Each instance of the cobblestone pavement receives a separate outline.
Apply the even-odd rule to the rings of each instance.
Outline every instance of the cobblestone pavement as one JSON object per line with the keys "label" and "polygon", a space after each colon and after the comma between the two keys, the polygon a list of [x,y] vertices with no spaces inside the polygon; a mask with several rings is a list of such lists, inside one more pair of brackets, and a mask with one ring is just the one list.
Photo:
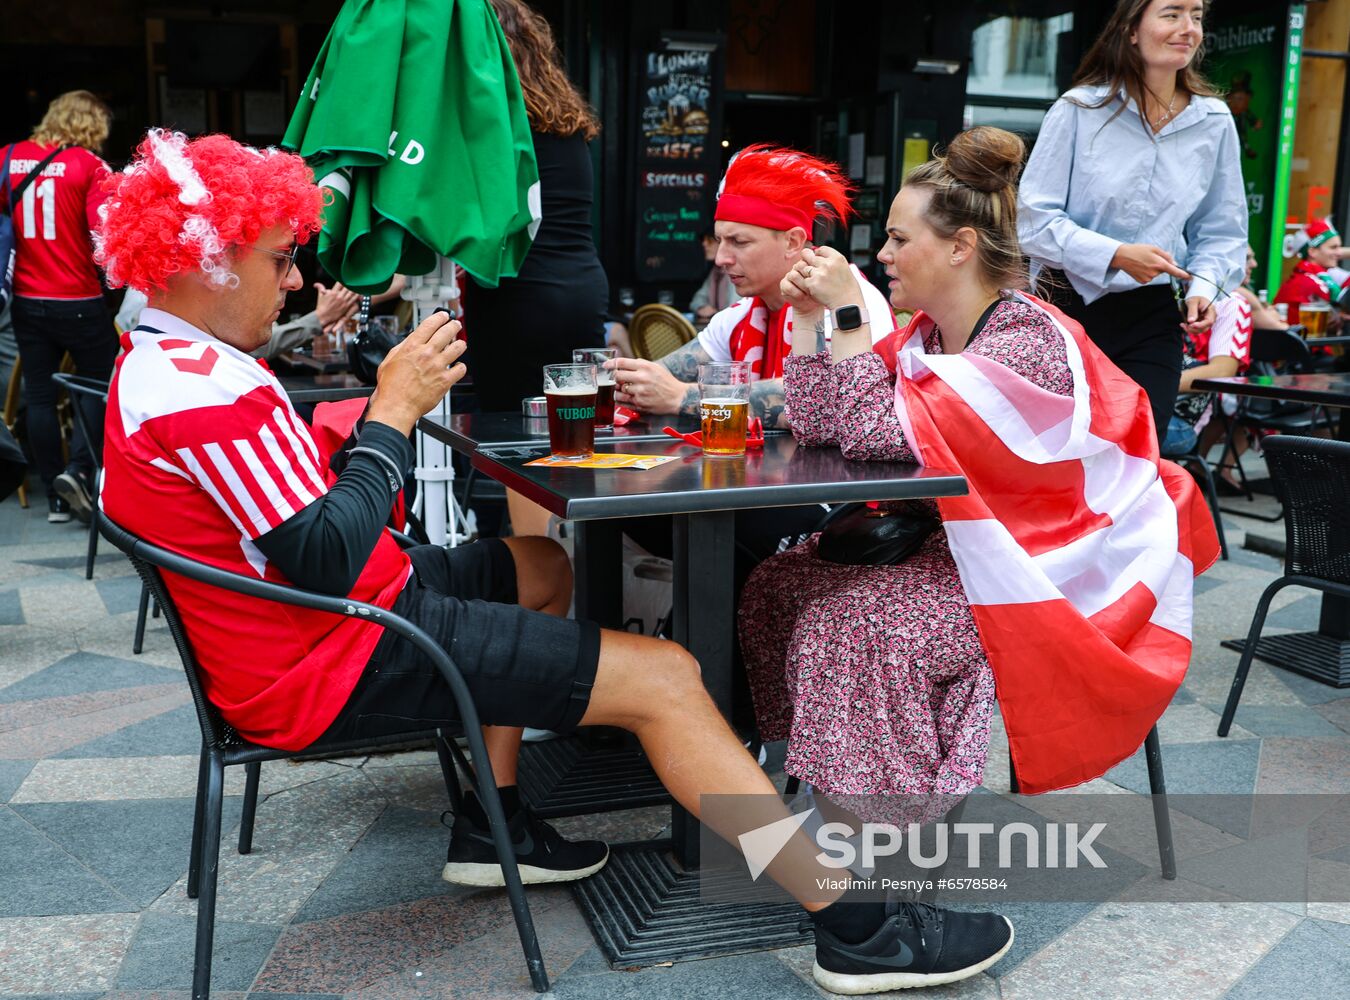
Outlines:
{"label": "cobblestone pavement", "polygon": [[[180,666],[163,621],[152,621],[142,655],[130,653],[139,583],[123,558],[105,544],[91,582],[83,578],[86,535],[78,524],[48,525],[38,505],[25,512],[12,497],[0,505],[0,997],[186,997],[190,986],[195,905],[183,893],[200,734]],[[447,805],[434,755],[424,751],[362,759],[264,765],[254,853],[241,857],[228,846],[241,807],[242,771],[228,778],[213,987],[219,997],[527,997],[530,991],[503,893],[450,887],[438,877],[446,839],[438,815]],[[1099,904],[1017,904],[1006,908],[1017,928],[1017,946],[988,975],[932,993],[946,998],[1326,998],[1350,997],[1350,904],[1134,903],[1120,900]],[[1350,690],[1339,691],[1256,663],[1231,737],[1220,742],[1214,732],[1238,654],[1219,648],[1219,639],[1244,633],[1259,592],[1280,570],[1275,558],[1241,549],[1242,523],[1270,535],[1273,527],[1234,519],[1232,560],[1219,564],[1197,583],[1195,656],[1187,682],[1160,724],[1170,791],[1350,791]],[[810,981],[810,946],[622,973],[608,969],[568,891],[542,888],[529,894],[556,997],[804,997],[822,995]],[[665,826],[667,811],[656,808],[560,821],[564,833],[597,832],[614,840],[650,838]],[[1271,629],[1315,628],[1318,597],[1290,589],[1279,596]],[[999,794],[1007,791],[1007,753],[999,730],[993,740],[986,784]],[[1136,758],[1107,775],[1102,790],[1136,789],[1143,768]]]}

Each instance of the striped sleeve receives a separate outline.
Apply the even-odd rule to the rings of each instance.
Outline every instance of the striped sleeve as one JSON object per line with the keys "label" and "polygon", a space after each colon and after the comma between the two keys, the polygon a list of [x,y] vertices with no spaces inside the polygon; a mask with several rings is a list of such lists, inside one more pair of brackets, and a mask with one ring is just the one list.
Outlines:
{"label": "striped sleeve", "polygon": [[1251,308],[1246,301],[1235,295],[1223,299],[1217,304],[1216,319],[1211,329],[1207,360],[1222,356],[1232,357],[1238,361],[1240,367],[1245,366],[1250,359],[1250,344],[1253,328]]}
{"label": "striped sleeve", "polygon": [[179,463],[247,538],[254,539],[288,520],[327,492],[318,461],[318,452],[308,429],[285,402],[272,390],[259,390],[240,398],[233,406],[191,410],[178,415],[179,422],[192,422],[177,429],[173,451]]}

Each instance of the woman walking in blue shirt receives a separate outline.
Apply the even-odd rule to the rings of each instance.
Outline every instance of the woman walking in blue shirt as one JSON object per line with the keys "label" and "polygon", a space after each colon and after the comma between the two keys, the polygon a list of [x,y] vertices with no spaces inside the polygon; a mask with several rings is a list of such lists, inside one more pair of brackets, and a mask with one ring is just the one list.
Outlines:
{"label": "woman walking in blue shirt", "polygon": [[[1122,0],[1079,68],[1074,86],[1050,108],[1022,178],[1019,201],[1019,234],[1025,253],[1053,278],[1042,286],[1053,301],[1077,320],[1108,357],[1148,393],[1159,435],[1164,431],[1179,387],[1183,329],[1198,333],[1213,323],[1215,297],[1233,291],[1243,272],[1247,234],[1247,213],[1236,129],[1228,107],[1195,68],[1204,41],[1202,0]],[[1185,285],[1184,323],[1170,286],[1174,278]]]}

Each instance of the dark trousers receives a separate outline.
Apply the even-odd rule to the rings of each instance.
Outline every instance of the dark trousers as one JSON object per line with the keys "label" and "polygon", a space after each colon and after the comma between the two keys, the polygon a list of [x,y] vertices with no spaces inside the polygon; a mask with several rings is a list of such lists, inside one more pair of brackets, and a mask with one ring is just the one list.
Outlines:
{"label": "dark trousers", "polygon": [[1089,337],[1117,367],[1143,388],[1149,399],[1159,443],[1165,435],[1179,389],[1183,339],[1180,314],[1170,286],[1146,286],[1126,292],[1109,294],[1087,305],[1065,280],[1053,298],[1061,309],[1081,324]]}
{"label": "dark trousers", "polygon": [[[63,470],[61,436],[56,407],[57,387],[51,377],[59,371],[63,355],[69,351],[74,361],[76,374],[105,381],[110,377],[118,349],[114,323],[102,298],[74,300],[40,299],[17,297],[12,302],[12,317],[23,373],[27,436],[33,459],[49,498],[54,495],[53,481]],[[91,474],[96,461],[76,422],[70,450],[70,467]],[[97,440],[91,444],[102,452],[103,407],[93,400],[84,400],[86,423]]]}

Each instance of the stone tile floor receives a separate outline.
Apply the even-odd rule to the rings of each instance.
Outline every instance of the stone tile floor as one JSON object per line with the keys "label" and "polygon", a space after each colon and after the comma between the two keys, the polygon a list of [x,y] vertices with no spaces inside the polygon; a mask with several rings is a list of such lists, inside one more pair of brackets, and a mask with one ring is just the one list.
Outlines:
{"label": "stone tile floor", "polygon": [[[152,621],[143,655],[130,653],[139,584],[124,559],[110,550],[98,556],[94,581],[83,580],[85,533],[78,524],[49,526],[37,505],[26,512],[12,499],[0,504],[0,997],[187,997],[196,905],[183,894],[199,734],[177,658],[163,622]],[[218,997],[528,997],[530,992],[503,894],[454,888],[439,880],[444,793],[433,754],[414,752],[366,759],[265,765],[254,854],[223,851],[213,985]],[[1341,1000],[1350,995],[1350,904],[1115,903],[1006,905],[1017,928],[1017,946],[987,975],[932,994],[952,998],[1120,998]],[[1171,790],[1350,791],[1350,694],[1255,664],[1231,739],[1219,742],[1213,733],[1238,655],[1219,648],[1219,639],[1245,632],[1258,593],[1279,570],[1275,559],[1240,548],[1244,527],[1278,540],[1282,527],[1232,518],[1233,559],[1212,569],[1197,585],[1195,656],[1186,684],[1160,724]],[[529,895],[557,997],[812,997],[810,946],[622,973],[608,969],[568,892],[544,888]],[[565,832],[598,831],[615,840],[649,838],[665,826],[663,809],[560,821]],[[1271,628],[1315,626],[1317,599],[1287,590],[1278,600]],[[1146,780],[1141,760],[1131,760],[1096,784],[1103,790],[1139,789]],[[1007,751],[996,733],[986,779],[991,790],[1007,789]],[[227,785],[225,844],[238,821],[243,774],[234,771]]]}

